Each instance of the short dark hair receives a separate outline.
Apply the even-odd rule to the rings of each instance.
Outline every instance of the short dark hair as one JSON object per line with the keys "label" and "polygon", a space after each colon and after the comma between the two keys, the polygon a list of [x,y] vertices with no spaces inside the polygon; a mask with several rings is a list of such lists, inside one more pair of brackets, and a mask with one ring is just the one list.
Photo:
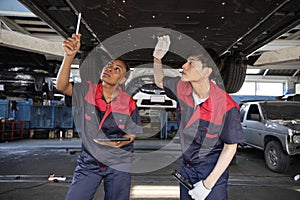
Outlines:
{"label": "short dark hair", "polygon": [[124,66],[125,64],[126,72],[125,77],[128,78],[130,74],[130,64],[129,66],[128,62],[121,58],[118,58],[114,60],[118,60],[122,62],[123,62]]}
{"label": "short dark hair", "polygon": [[203,66],[206,67],[212,68],[213,67],[216,65],[213,58],[212,57],[209,52],[208,53],[206,49],[193,49],[188,55],[188,57],[193,57],[202,62]]}
{"label": "short dark hair", "polygon": [[193,57],[202,62],[203,67],[211,68],[212,70],[212,72],[209,78],[212,79],[216,79],[218,71],[217,72],[218,56],[217,54],[213,49],[209,48],[196,48],[198,49],[193,49],[188,55],[188,57]]}

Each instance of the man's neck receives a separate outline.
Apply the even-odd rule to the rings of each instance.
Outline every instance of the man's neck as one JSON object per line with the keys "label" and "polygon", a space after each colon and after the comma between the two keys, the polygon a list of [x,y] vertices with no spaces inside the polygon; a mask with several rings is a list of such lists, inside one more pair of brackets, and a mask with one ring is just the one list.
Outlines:
{"label": "man's neck", "polygon": [[208,80],[202,80],[204,81],[191,82],[192,88],[193,86],[193,91],[198,97],[202,99],[207,98],[209,97],[210,89],[210,81]]}

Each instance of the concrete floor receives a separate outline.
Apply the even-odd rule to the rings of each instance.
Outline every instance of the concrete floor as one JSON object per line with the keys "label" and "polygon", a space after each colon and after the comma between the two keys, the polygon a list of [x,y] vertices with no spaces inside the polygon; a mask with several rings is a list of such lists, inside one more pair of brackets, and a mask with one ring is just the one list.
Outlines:
{"label": "concrete floor", "polygon": [[[63,200],[68,189],[76,163],[76,158],[80,151],[80,139],[48,140],[28,139],[4,143],[0,143],[0,200],[54,200]],[[294,160],[288,172],[283,174],[274,173],[266,169],[263,158],[263,153],[255,149],[249,148],[244,149],[239,149],[236,158],[237,163],[230,166],[229,193],[229,200],[235,200],[239,199],[248,200],[281,200],[285,199],[292,200],[300,200],[300,181],[294,181],[293,176],[300,172],[300,159]],[[136,140],[135,145],[137,156],[141,161],[139,164],[143,163],[148,166],[148,172],[137,172],[133,174],[132,181],[131,199],[149,200],[155,198],[161,200],[172,200],[179,199],[179,189],[178,184],[171,174],[174,169],[179,169],[181,158],[177,158],[180,153],[178,150],[180,144],[174,143],[170,145],[169,140]],[[51,172],[59,176],[67,176],[66,182],[48,182],[48,176]],[[103,189],[101,184],[94,199],[103,199]],[[156,152],[159,148],[161,150],[159,156],[150,154]]]}

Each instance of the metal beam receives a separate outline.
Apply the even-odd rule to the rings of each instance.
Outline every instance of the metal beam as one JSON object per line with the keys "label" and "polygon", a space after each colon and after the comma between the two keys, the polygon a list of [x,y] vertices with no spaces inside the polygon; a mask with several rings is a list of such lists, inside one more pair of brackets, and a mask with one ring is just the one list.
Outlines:
{"label": "metal beam", "polygon": [[263,77],[265,77],[269,71],[269,69],[266,69],[264,73],[263,72]]}
{"label": "metal beam", "polygon": [[16,22],[14,23],[25,25],[35,25],[44,26],[48,26],[48,24],[42,21],[38,20],[31,20],[24,18],[26,19],[19,19],[13,20]]}
{"label": "metal beam", "polygon": [[24,34],[31,34],[23,28],[18,24],[11,20],[6,17],[0,17],[0,23],[2,22],[4,24],[11,30],[17,31]]}
{"label": "metal beam", "polygon": [[61,42],[53,42],[37,38],[27,35],[25,35],[14,31],[2,30],[4,29],[0,30],[0,45],[6,46],[12,48],[38,53],[46,55],[55,56],[62,58],[64,54],[63,48],[62,47]]}
{"label": "metal beam", "polygon": [[286,39],[290,40],[294,40],[300,38],[300,25],[299,25],[295,27],[294,30],[297,29],[298,31],[294,33],[291,33]]}
{"label": "metal beam", "polygon": [[247,68],[250,69],[266,69],[283,70],[295,70],[299,69],[300,64],[300,60],[298,61],[293,61],[284,63],[272,64],[268,64],[264,65],[256,66],[247,65]]}
{"label": "metal beam", "polygon": [[33,37],[39,38],[42,39],[49,41],[62,43],[64,40],[65,39],[57,34],[49,33],[31,33],[33,34],[29,34]]}
{"label": "metal beam", "polygon": [[[263,51],[261,52],[268,51],[278,50],[280,49],[287,48],[291,47],[300,46],[300,40],[294,39],[288,39],[290,40],[282,39],[277,39],[279,40],[275,40],[271,42],[257,50],[258,52]],[[299,32],[300,34],[300,31]]]}
{"label": "metal beam", "polygon": [[296,82],[298,81],[298,78],[297,77],[285,76],[275,76],[271,75],[265,76],[264,77],[260,75],[247,75],[245,79],[245,82],[251,82],[255,81],[264,82],[281,82],[283,83],[287,81]]}
{"label": "metal beam", "polygon": [[296,70],[296,72],[291,76],[294,77],[299,73],[300,69]]}
{"label": "metal beam", "polygon": [[258,58],[254,64],[254,66],[269,65],[276,64],[285,63],[293,61],[300,61],[300,45],[294,47],[286,48],[273,51],[265,52]]}
{"label": "metal beam", "polygon": [[35,32],[44,32],[51,33],[55,33],[57,32],[53,29],[49,28],[35,27],[26,27],[25,30]]}

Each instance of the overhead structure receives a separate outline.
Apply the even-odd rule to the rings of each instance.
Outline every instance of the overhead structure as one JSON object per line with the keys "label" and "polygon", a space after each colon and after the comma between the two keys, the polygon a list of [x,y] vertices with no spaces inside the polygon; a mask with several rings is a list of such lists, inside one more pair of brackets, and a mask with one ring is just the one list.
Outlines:
{"label": "overhead structure", "polygon": [[2,29],[0,29],[0,45],[16,49],[32,52],[46,55],[46,57],[55,57],[60,59],[63,57],[64,53],[61,42],[54,42],[34,37],[14,31]]}
{"label": "overhead structure", "polygon": [[[242,0],[230,1],[208,0],[168,0],[155,4],[150,0],[125,0],[121,1],[105,0],[58,0],[54,1],[48,0],[18,0],[32,12],[32,16],[8,15],[0,12],[6,24],[15,25],[13,30],[36,37],[56,41],[60,41],[75,32],[78,12],[82,12],[82,23],[79,30],[82,35],[82,57],[107,38],[124,31],[142,27],[162,27],[178,31],[187,35],[197,41],[203,46],[212,48],[216,53],[217,57],[220,62],[219,69],[223,77],[227,91],[234,92],[238,90],[243,83],[246,73],[246,68],[261,68],[259,76],[271,76],[276,75],[295,76],[296,70],[291,62],[268,65],[254,66],[255,61],[266,51],[273,51],[269,48],[283,48],[296,47],[300,38],[300,6],[298,0],[256,0],[248,1]],[[126,59],[131,62],[132,66],[151,61],[151,49],[143,51],[135,51],[126,55]],[[171,63],[176,63],[174,59],[166,57]],[[3,0],[9,2],[14,0]]]}
{"label": "overhead structure", "polygon": [[295,46],[297,47],[293,47],[285,48],[277,50],[265,52],[258,58],[254,64],[254,66],[273,65],[275,65],[281,63],[283,64],[288,62],[289,63],[295,63],[295,68],[300,68],[300,46]]}

